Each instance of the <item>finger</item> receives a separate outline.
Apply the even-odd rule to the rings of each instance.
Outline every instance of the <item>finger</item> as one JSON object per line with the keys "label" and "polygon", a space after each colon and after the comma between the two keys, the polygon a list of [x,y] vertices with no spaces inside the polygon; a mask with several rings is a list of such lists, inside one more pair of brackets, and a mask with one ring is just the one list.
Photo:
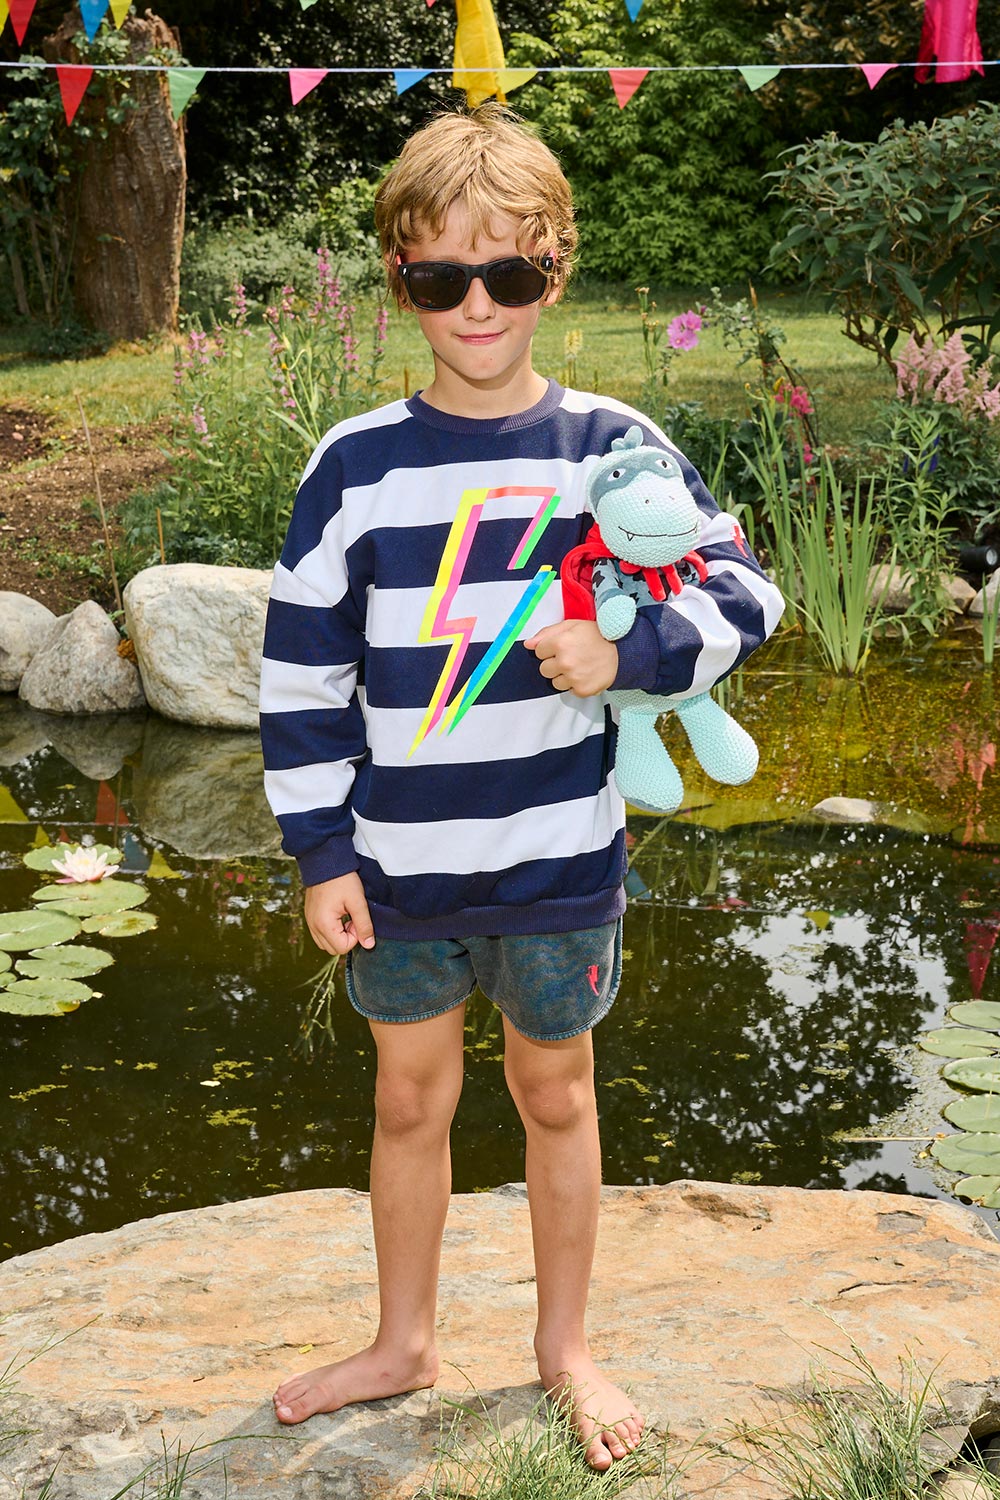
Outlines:
{"label": "finger", "polygon": [[366,901],[362,898],[358,903],[350,907],[347,914],[351,920],[345,925],[345,931],[352,934],[354,940],[367,949],[373,947],[375,943],[374,929]]}
{"label": "finger", "polygon": [[536,650],[539,643],[547,641],[550,636],[560,628],[560,623],[554,625],[543,627],[534,633],[531,637],[525,638],[523,643],[526,648],[530,650]]}

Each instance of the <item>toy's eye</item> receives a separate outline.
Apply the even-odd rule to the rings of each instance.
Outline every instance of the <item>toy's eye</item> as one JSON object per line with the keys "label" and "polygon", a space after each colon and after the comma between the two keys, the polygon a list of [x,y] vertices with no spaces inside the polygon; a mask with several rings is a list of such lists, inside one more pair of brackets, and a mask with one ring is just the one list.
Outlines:
{"label": "toy's eye", "polygon": [[620,469],[616,469],[610,472],[609,478],[615,480],[623,476],[624,471]]}
{"label": "toy's eye", "polygon": [[664,469],[668,469],[670,466],[669,461],[664,458],[660,458],[662,459],[657,460],[657,465]]}

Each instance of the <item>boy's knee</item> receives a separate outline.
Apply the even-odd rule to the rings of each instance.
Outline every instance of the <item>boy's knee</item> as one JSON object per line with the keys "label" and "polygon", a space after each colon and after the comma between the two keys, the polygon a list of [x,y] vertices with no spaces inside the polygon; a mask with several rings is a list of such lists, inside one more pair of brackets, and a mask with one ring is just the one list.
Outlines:
{"label": "boy's knee", "polygon": [[593,1081],[588,1077],[522,1079],[508,1075],[508,1086],[524,1124],[551,1131],[568,1131],[575,1127],[592,1112],[595,1107]]}
{"label": "boy's knee", "polygon": [[460,1081],[457,1086],[436,1080],[432,1083],[404,1077],[385,1079],[380,1077],[376,1082],[375,1107],[378,1126],[383,1133],[400,1136],[426,1130],[448,1129],[455,1111],[460,1091]]}

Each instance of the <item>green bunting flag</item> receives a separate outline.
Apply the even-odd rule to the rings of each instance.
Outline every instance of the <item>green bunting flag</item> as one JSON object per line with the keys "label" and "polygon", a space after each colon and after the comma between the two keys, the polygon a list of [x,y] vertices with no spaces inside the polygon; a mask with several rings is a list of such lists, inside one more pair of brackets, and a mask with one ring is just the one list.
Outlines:
{"label": "green bunting flag", "polygon": [[781,71],[780,67],[759,65],[739,66],[738,70],[751,91],[755,92],[773,80]]}
{"label": "green bunting flag", "polygon": [[167,70],[167,79],[172,113],[175,120],[180,118],[191,99],[197,90],[205,74],[206,69],[186,67],[174,67]]}

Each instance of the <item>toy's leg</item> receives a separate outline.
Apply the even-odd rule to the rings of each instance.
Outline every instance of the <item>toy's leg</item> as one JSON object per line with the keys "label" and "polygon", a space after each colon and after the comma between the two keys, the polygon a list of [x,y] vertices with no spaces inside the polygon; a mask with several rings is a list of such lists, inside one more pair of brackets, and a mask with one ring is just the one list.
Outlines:
{"label": "toy's leg", "polygon": [[656,720],[660,712],[622,705],[619,722],[615,771],[615,778],[619,791],[626,801],[640,809],[655,812],[671,812],[679,806],[683,797],[683,788],[680,776],[656,730]]}
{"label": "toy's leg", "polygon": [[750,780],[756,771],[759,757],[757,747],[748,733],[706,693],[696,697],[676,702],[674,706],[686,732],[697,760],[711,778],[726,785],[740,785]]}

